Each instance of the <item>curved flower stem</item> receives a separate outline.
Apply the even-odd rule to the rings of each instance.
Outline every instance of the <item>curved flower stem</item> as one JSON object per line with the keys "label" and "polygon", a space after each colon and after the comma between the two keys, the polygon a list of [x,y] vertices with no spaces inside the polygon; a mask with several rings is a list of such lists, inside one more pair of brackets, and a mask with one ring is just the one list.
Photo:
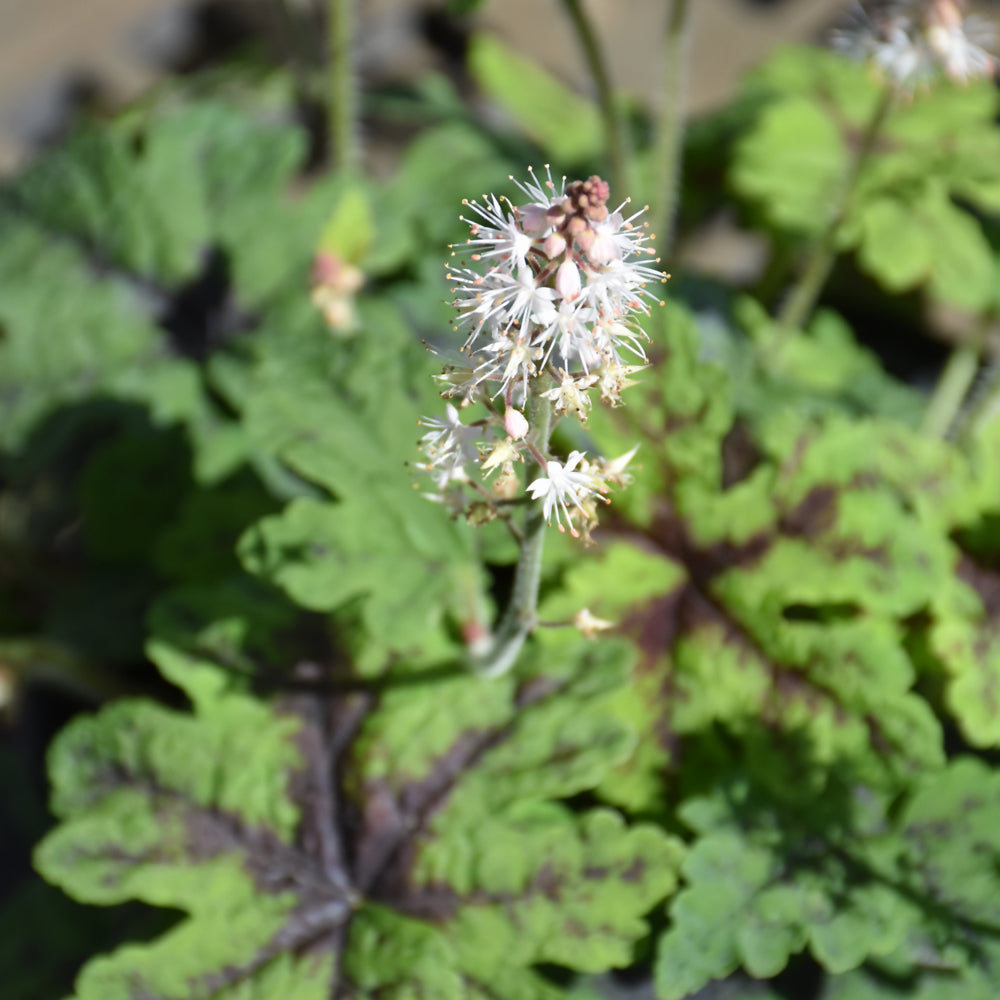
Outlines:
{"label": "curved flower stem", "polygon": [[871,118],[862,135],[851,164],[836,207],[827,225],[812,248],[800,278],[787,297],[777,317],[778,321],[790,330],[801,329],[810,316],[833,266],[837,253],[837,237],[845,219],[860,176],[874,148],[875,143],[894,102],[896,90],[887,85],[883,89]]}
{"label": "curved flower stem", "polygon": [[[955,402],[955,411],[946,429],[950,438],[975,439],[1000,413],[1000,363],[994,358],[986,361],[978,384],[969,392]],[[976,364],[969,379],[971,384],[980,370],[977,364],[983,360],[983,349],[991,329],[997,318],[995,314],[989,313],[981,317],[981,324],[974,337],[965,349],[974,353]],[[940,381],[945,382],[951,363],[951,359]],[[940,384],[935,391],[931,406],[941,389]]]}
{"label": "curved flower stem", "polygon": [[948,437],[979,369],[980,351],[977,343],[958,345],[951,354],[933,392],[924,415],[921,428],[923,435],[943,439]]}
{"label": "curved flower stem", "polygon": [[337,168],[351,168],[358,165],[360,158],[358,137],[356,80],[352,54],[355,50],[353,43],[355,0],[330,0],[328,11],[329,33],[327,115],[331,162]]}
{"label": "curved flower stem", "polygon": [[961,423],[960,432],[965,440],[975,440],[985,428],[995,420],[1000,413],[1000,363],[994,362],[985,371],[983,384],[980,391],[976,393],[969,414]]}
{"label": "curved flower stem", "polygon": [[612,190],[622,193],[631,192],[630,159],[627,136],[622,118],[617,109],[614,95],[605,61],[592,26],[583,9],[580,0],[561,0],[578,37],[588,67],[596,85],[608,150]]}
{"label": "curved flower stem", "polygon": [[657,234],[658,245],[663,256],[669,254],[679,193],[684,129],[684,96],[691,36],[691,3],[687,0],[673,0],[668,17],[664,47],[664,71],[661,109],[657,129],[658,134],[655,152],[653,231]]}
{"label": "curved flower stem", "polygon": [[[485,677],[501,676],[513,667],[527,637],[537,625],[536,612],[546,525],[542,503],[530,503],[527,508],[512,592],[499,626],[485,651],[473,656],[472,665],[475,672]],[[541,452],[546,451],[551,430],[553,404],[536,392],[530,397],[529,418],[533,433],[533,444]],[[527,464],[525,483],[529,483],[539,474],[544,473],[544,468],[536,461]]]}

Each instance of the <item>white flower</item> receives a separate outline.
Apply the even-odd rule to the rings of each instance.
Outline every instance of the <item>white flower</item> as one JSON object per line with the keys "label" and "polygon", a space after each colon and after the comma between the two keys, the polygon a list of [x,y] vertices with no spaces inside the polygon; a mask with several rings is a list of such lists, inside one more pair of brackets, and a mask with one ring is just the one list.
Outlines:
{"label": "white flower", "polygon": [[516,288],[511,290],[510,301],[501,324],[505,329],[515,327],[526,330],[539,323],[539,317],[551,310],[552,304],[558,297],[557,290],[539,285],[533,272],[527,267],[518,271]]}
{"label": "white flower", "polygon": [[566,302],[571,303],[580,296],[582,288],[580,270],[571,256],[567,256],[560,265],[556,274],[556,289],[561,297]]}
{"label": "white flower", "polygon": [[[591,404],[587,390],[598,385],[602,398],[616,404],[638,365],[626,365],[622,353],[644,362],[646,337],[636,323],[638,314],[648,314],[656,297],[650,287],[667,279],[653,264],[646,225],[636,223],[642,211],[625,217],[627,201],[610,211],[608,184],[596,175],[567,184],[564,176],[557,185],[546,165],[544,178],[529,169],[527,182],[515,181],[527,200],[516,206],[509,198],[486,195],[478,202],[465,201],[470,237],[452,255],[465,251],[474,267],[461,260],[448,268],[454,307],[460,312],[454,328],[465,336],[460,357],[441,374],[442,396],[460,397],[463,407],[480,400],[491,413],[468,428],[450,403],[445,419],[429,420],[420,446],[427,459],[421,468],[435,479],[442,500],[455,510],[460,496],[474,489],[482,499],[464,512],[475,524],[497,513],[497,504],[524,492],[514,464],[532,455],[545,469],[526,489],[532,499],[541,500],[545,521],[588,542],[597,520],[597,508],[611,484],[624,484],[626,456],[616,464],[589,463],[581,451],[573,451],[564,462],[548,459],[547,435],[533,436],[524,412],[537,394],[553,402],[555,418],[571,412],[584,422]],[[488,492],[471,476],[470,463],[493,481]]]}
{"label": "white flower", "polygon": [[482,221],[461,217],[470,227],[471,237],[466,243],[470,248],[483,248],[472,256],[474,261],[496,258],[499,266],[510,272],[526,266],[526,257],[533,244],[533,238],[523,231],[516,217],[513,205],[506,213],[496,195],[484,196],[484,206],[476,202],[462,201],[465,205],[477,214]]}
{"label": "white flower", "polygon": [[932,26],[927,30],[927,42],[943,72],[952,80],[959,83],[966,83],[971,79],[990,76],[993,72],[994,62],[993,58],[984,48],[972,41],[970,34],[978,23],[969,18],[962,25],[946,27],[942,25]]}
{"label": "white flower", "polygon": [[543,325],[538,335],[546,350],[545,359],[546,363],[557,348],[564,367],[568,367],[574,362],[581,364],[586,372],[596,359],[593,347],[594,329],[598,320],[598,312],[589,306],[564,301],[542,317]]}
{"label": "white flower", "polygon": [[508,437],[498,442],[482,463],[482,470],[484,477],[497,468],[507,465],[512,465],[513,462],[522,460],[519,452],[512,439]]}
{"label": "white flower", "polygon": [[470,462],[479,462],[479,451],[474,442],[482,436],[481,428],[463,426],[457,409],[450,402],[446,407],[446,419],[426,418],[420,422],[431,429],[420,440],[420,447],[429,460],[419,468],[431,475],[439,489],[443,489],[451,482],[469,480],[464,466]]}
{"label": "white flower", "polygon": [[512,176],[508,177],[530,200],[529,204],[518,207],[517,211],[527,232],[535,236],[551,227],[552,223],[549,218],[549,210],[560,203],[566,182],[565,175],[558,185],[553,181],[549,165],[545,165],[546,179],[542,182],[536,177],[533,167],[528,167],[529,180],[525,183]]}
{"label": "white flower", "polygon": [[542,396],[554,402],[554,412],[557,417],[570,412],[574,413],[581,423],[586,423],[588,412],[591,406],[591,401],[586,391],[597,379],[596,375],[586,376],[580,379],[574,379],[563,371],[563,376],[559,385],[543,393]]}
{"label": "white flower", "polygon": [[646,366],[638,365],[624,365],[615,361],[609,361],[602,369],[600,373],[600,383],[601,399],[614,407],[621,406],[621,392],[626,388],[637,383],[629,377],[635,373],[642,370]]}
{"label": "white flower", "polygon": [[432,376],[437,381],[441,382],[444,386],[440,394],[444,397],[461,397],[463,407],[478,401],[485,396],[482,386],[483,379],[475,370],[466,366],[450,365],[443,369],[442,374]]}
{"label": "white flower", "polygon": [[615,627],[615,623],[594,616],[587,608],[583,608],[573,617],[573,624],[586,639],[593,639],[598,632],[605,631]]}
{"label": "white flower", "polygon": [[610,213],[605,203],[609,188],[600,178],[556,185],[548,168],[543,180],[530,171],[527,183],[516,182],[530,202],[510,210],[495,196],[485,196],[482,204],[466,203],[476,215],[466,219],[472,230],[467,245],[477,249],[473,259],[488,265],[484,273],[468,267],[450,268],[455,307],[462,313],[455,328],[464,330],[478,380],[501,381],[500,393],[517,384],[525,395],[529,382],[557,349],[564,366],[581,365],[585,373],[609,358],[620,361],[617,351],[621,345],[644,361],[645,355],[638,335],[632,330],[619,337],[609,336],[607,323],[623,331],[632,313],[648,313],[653,294],[646,286],[666,280],[662,273],[648,263],[648,233],[634,222],[642,212],[625,217],[621,206]]}
{"label": "white flower", "polygon": [[546,476],[535,479],[527,488],[533,499],[543,498],[543,512],[547,522],[551,525],[553,516],[560,531],[566,531],[561,519],[565,517],[570,526],[570,532],[575,538],[579,534],[570,521],[570,505],[586,517],[587,513],[583,505],[585,500],[598,494],[600,483],[591,472],[575,470],[585,458],[584,452],[572,451],[565,464],[552,460],[546,463]]}
{"label": "white flower", "polygon": [[638,444],[627,452],[614,459],[601,461],[601,478],[604,483],[609,483],[618,486],[627,486],[632,480],[632,476],[625,471],[638,450]]}
{"label": "white flower", "polygon": [[975,17],[962,17],[960,0],[907,0],[882,6],[877,12],[868,13],[859,3],[855,8],[850,25],[832,34],[833,47],[859,61],[868,61],[885,77],[901,88],[908,89],[925,82],[940,73],[959,83],[965,83],[972,78],[992,76],[995,62],[984,46],[991,44],[993,34],[987,23]]}
{"label": "white flower", "polygon": [[587,255],[591,262],[597,265],[609,263],[610,261],[626,259],[640,253],[652,254],[652,250],[644,245],[650,238],[642,227],[636,228],[632,222],[642,215],[642,210],[625,219],[621,212],[627,202],[606,217],[605,221],[593,223],[596,237]]}

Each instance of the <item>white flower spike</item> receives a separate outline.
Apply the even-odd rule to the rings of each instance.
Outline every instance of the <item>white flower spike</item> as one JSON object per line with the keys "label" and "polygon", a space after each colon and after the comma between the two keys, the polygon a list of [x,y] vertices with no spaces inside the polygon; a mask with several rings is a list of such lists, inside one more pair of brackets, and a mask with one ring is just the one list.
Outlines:
{"label": "white flower spike", "polygon": [[[585,424],[595,397],[617,407],[633,373],[646,365],[646,336],[639,324],[657,300],[652,289],[667,279],[655,266],[650,237],[638,213],[609,205],[609,185],[597,176],[567,183],[565,177],[557,181],[547,166],[542,176],[529,169],[527,181],[514,181],[525,202],[491,194],[463,203],[470,238],[452,247],[452,256],[467,255],[448,267],[454,304],[459,314],[454,328],[465,336],[461,362],[450,364],[440,377],[442,396],[459,397],[461,411],[449,403],[444,419],[428,420],[420,446],[427,460],[420,468],[434,480],[440,498],[454,508],[457,492],[472,493],[468,510],[481,523],[484,503],[508,521],[518,493],[540,503],[545,521],[589,542],[589,531],[597,522],[596,507],[611,487],[625,485],[628,477],[618,468],[574,451],[564,460],[548,450],[551,422],[568,416]],[[516,462],[532,471],[518,478]],[[481,417],[466,416],[476,405]]]}
{"label": "white flower spike", "polygon": [[971,79],[994,76],[996,61],[987,49],[994,41],[992,29],[987,21],[964,15],[965,0],[903,0],[871,8],[870,13],[860,2],[855,7],[850,25],[833,33],[833,47],[859,61],[870,63],[878,73],[902,91],[909,91],[932,80],[936,76],[944,75],[956,83],[967,84]]}
{"label": "white flower spike", "polygon": [[[614,460],[590,459],[579,449],[562,458],[550,451],[553,423],[570,416],[585,425],[595,398],[616,407],[633,374],[645,367],[647,338],[640,325],[657,299],[653,289],[667,278],[657,268],[641,212],[626,214],[627,201],[611,209],[608,184],[596,176],[574,182],[555,181],[547,165],[542,178],[529,169],[528,181],[514,181],[526,200],[522,204],[491,194],[464,204],[471,236],[451,250],[468,255],[447,268],[458,318],[453,328],[464,336],[461,361],[451,363],[439,377],[442,397],[458,397],[462,409],[447,403],[445,418],[424,421],[427,430],[419,444],[427,460],[419,467],[433,479],[438,492],[430,496],[474,526],[501,519],[519,542],[519,558],[509,602],[494,634],[469,637],[470,665],[483,677],[500,676],[514,665],[525,640],[537,623],[537,598],[544,538],[550,524],[588,545],[607,493],[632,481],[626,469],[636,449]],[[611,625],[582,610],[574,623],[590,637]],[[475,409],[480,415],[463,421],[462,416]],[[526,508],[519,526],[514,515]]]}

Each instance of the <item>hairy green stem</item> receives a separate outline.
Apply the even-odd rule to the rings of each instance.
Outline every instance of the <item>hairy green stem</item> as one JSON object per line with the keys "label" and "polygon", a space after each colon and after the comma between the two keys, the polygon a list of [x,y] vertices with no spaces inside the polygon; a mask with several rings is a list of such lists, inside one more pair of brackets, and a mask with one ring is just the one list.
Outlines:
{"label": "hairy green stem", "polygon": [[617,107],[605,61],[592,25],[583,9],[580,0],[561,0],[576,33],[587,64],[595,84],[603,122],[609,159],[611,189],[623,197],[631,190],[630,163],[630,150],[624,123]]}
{"label": "hairy green stem", "polygon": [[837,253],[837,238],[847,215],[857,184],[894,102],[895,92],[890,86],[885,86],[857,147],[835,209],[821,234],[813,246],[798,282],[789,293],[777,318],[781,324],[792,330],[801,329],[809,318],[833,266]]}
{"label": "hairy green stem", "polygon": [[328,72],[327,121],[332,164],[338,169],[356,167],[361,159],[358,138],[356,77],[352,58],[354,35],[354,0],[330,0],[328,11]]}
{"label": "hairy green stem", "polygon": [[[500,623],[486,650],[473,658],[472,667],[483,677],[498,677],[513,667],[525,641],[537,624],[537,603],[546,528],[542,503],[530,503],[526,509],[524,528],[511,596]],[[532,443],[539,452],[546,453],[552,424],[552,403],[542,397],[539,390],[531,396],[529,407],[529,422],[531,427]],[[525,485],[546,471],[540,462],[535,461],[526,464]]]}
{"label": "hairy green stem", "polygon": [[980,351],[977,344],[962,344],[953,350],[938,381],[927,407],[922,424],[922,432],[928,436],[942,439],[948,437],[974,380],[979,367]]}
{"label": "hairy green stem", "polygon": [[271,0],[278,23],[278,32],[290,69],[291,75],[295,83],[296,93],[299,100],[307,100],[310,96],[310,74],[311,64],[309,48],[305,45],[300,19],[291,8],[289,0]]}
{"label": "hairy green stem", "polygon": [[684,131],[684,96],[686,87],[688,54],[690,47],[692,17],[690,0],[673,0],[668,16],[664,48],[665,65],[655,153],[654,206],[652,217],[660,251],[665,258],[670,250],[679,195]]}
{"label": "hairy green stem", "polygon": [[[948,425],[949,436],[953,438],[973,439],[1000,414],[1000,362],[995,357],[986,362],[978,383],[955,402],[955,411]],[[974,352],[977,365],[969,379],[971,385],[979,371],[979,363],[983,359],[984,346],[996,321],[996,314],[988,313],[981,317],[980,324],[965,350]],[[941,381],[945,381],[948,371],[947,365]],[[941,390],[940,384],[935,391],[935,398]]]}

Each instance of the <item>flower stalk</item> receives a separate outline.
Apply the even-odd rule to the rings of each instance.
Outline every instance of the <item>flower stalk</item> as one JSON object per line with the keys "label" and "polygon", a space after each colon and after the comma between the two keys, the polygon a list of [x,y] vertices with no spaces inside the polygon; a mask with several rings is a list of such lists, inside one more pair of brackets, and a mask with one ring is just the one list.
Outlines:
{"label": "flower stalk", "polygon": [[684,99],[687,76],[687,66],[692,30],[691,3],[687,0],[673,0],[670,7],[664,44],[664,75],[655,156],[655,195],[653,221],[662,252],[666,256],[672,241],[680,184],[684,129]]}
{"label": "flower stalk", "polygon": [[[614,210],[608,206],[609,185],[598,177],[557,185],[546,166],[546,176],[517,184],[528,202],[516,205],[508,199],[485,195],[482,203],[465,202],[471,238],[452,250],[468,252],[470,262],[448,267],[458,318],[455,328],[467,336],[459,358],[438,377],[448,402],[444,417],[423,418],[421,470],[433,480],[437,492],[428,495],[474,525],[502,518],[518,540],[520,552],[511,598],[493,635],[477,627],[467,634],[470,666],[487,677],[509,671],[537,620],[536,610],[545,530],[551,524],[588,544],[609,491],[630,481],[626,468],[635,450],[609,461],[574,450],[564,458],[551,452],[551,431],[558,420],[569,416],[585,424],[594,398],[617,407],[633,373],[645,366],[645,336],[637,321],[656,300],[647,285],[667,280],[648,260],[650,239],[637,213],[625,216],[626,200]],[[523,503],[527,507],[522,530],[513,525],[510,513]]]}
{"label": "flower stalk", "polygon": [[623,118],[618,108],[604,56],[599,45],[597,35],[579,0],[563,0],[563,5],[575,31],[588,68],[595,85],[603,123],[610,170],[611,186],[618,190],[631,190],[631,153],[629,139]]}
{"label": "flower stalk", "polygon": [[892,87],[884,86],[874,110],[862,135],[853,157],[838,200],[826,226],[812,247],[799,279],[788,295],[777,317],[780,324],[792,331],[802,329],[810,317],[836,260],[840,230],[846,220],[860,178],[876,144],[877,139],[894,104],[895,92]]}
{"label": "flower stalk", "polygon": [[352,169],[360,164],[359,134],[357,118],[358,99],[353,55],[356,51],[354,40],[355,0],[330,0],[328,8],[328,36],[329,40],[328,63],[328,91],[327,116],[331,161],[336,169]]}
{"label": "flower stalk", "polygon": [[950,355],[925,411],[921,429],[926,436],[943,439],[950,436],[959,413],[978,372],[980,361],[980,347],[976,344],[964,344],[955,348]]}
{"label": "flower stalk", "polygon": [[[498,628],[483,651],[472,653],[473,670],[485,677],[497,677],[507,672],[514,664],[527,638],[537,624],[537,606],[547,521],[541,505],[533,504],[526,508],[519,555],[511,595]],[[534,429],[535,445],[541,452],[547,450],[552,423],[552,404],[539,394],[532,397],[529,419]],[[528,480],[544,471],[540,463],[532,462],[527,465],[526,476]]]}

